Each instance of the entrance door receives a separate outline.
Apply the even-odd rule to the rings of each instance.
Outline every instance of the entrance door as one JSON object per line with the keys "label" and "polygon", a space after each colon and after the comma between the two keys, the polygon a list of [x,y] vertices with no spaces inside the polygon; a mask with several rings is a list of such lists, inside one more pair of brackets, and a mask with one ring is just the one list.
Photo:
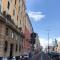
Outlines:
{"label": "entrance door", "polygon": [[13,55],[13,44],[10,44],[10,57],[14,56]]}

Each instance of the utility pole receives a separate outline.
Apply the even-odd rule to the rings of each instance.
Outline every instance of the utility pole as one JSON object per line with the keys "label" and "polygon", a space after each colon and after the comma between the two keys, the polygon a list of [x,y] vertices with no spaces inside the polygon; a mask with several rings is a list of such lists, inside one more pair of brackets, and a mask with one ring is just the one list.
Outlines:
{"label": "utility pole", "polygon": [[49,30],[48,32],[48,53],[49,51]]}
{"label": "utility pole", "polygon": [[48,53],[49,51],[49,33],[50,29],[45,30],[48,32]]}

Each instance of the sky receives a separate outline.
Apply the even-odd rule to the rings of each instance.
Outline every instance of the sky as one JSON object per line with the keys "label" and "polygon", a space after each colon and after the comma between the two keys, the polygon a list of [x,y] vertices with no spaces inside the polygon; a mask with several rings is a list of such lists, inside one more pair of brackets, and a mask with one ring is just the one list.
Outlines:
{"label": "sky", "polygon": [[49,34],[49,39],[50,45],[55,39],[56,38],[59,42],[60,40],[60,0],[26,0],[26,6],[27,12],[30,18],[34,31],[35,32],[37,32],[38,33],[41,45],[45,47],[48,43],[48,32]]}

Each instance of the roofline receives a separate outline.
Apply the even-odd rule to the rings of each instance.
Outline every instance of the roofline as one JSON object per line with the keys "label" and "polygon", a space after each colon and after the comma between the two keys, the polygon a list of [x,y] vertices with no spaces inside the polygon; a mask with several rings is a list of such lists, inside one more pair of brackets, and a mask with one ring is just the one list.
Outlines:
{"label": "roofline", "polygon": [[32,28],[32,32],[34,32],[30,19],[27,13],[26,14],[26,15],[30,24],[30,25]]}

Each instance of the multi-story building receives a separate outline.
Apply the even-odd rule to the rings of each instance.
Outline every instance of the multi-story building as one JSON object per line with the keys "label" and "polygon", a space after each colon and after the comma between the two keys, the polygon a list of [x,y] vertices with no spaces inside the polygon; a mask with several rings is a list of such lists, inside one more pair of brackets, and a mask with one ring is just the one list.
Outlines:
{"label": "multi-story building", "polygon": [[[23,19],[24,21],[25,8],[26,10],[25,4],[25,0],[0,0],[0,4],[1,2],[0,6],[1,10],[0,8],[1,13],[5,12],[8,16],[8,14],[12,16],[11,17],[15,24],[16,25],[19,27],[20,27],[20,24]],[[23,24],[23,23],[22,22],[22,24]]]}
{"label": "multi-story building", "polygon": [[58,46],[56,47],[56,51],[60,53],[60,42],[58,42]]}
{"label": "multi-story building", "polygon": [[21,36],[23,35],[20,33],[20,31],[13,22],[13,21],[9,19],[8,21],[7,17],[4,16],[0,14],[0,58],[3,57],[9,57],[16,56],[14,57],[20,56],[21,48],[21,44],[20,42],[22,38]]}
{"label": "multi-story building", "polygon": [[25,37],[23,41],[23,53],[26,52],[27,52],[27,53],[31,51],[31,45],[30,40],[31,40],[30,36],[33,31],[32,25],[28,15],[27,13],[25,16],[25,20],[24,24],[25,22],[24,29],[24,35]]}
{"label": "multi-story building", "polygon": [[34,48],[36,52],[39,52],[40,50],[40,43],[39,38],[37,33],[36,32],[36,36],[35,40],[36,38],[34,46],[36,48]]}
{"label": "multi-story building", "polygon": [[[33,29],[29,18],[28,15],[27,16],[25,9],[26,11],[26,7],[25,4],[26,0],[0,0],[0,16],[1,14],[0,18],[0,22],[1,20],[0,25],[0,33],[1,31],[0,36],[1,34],[0,39],[1,43],[0,41],[1,46],[0,44],[1,47],[0,52],[0,57],[1,57],[4,56],[2,57],[15,56],[19,56],[22,50],[23,53],[23,51],[27,51],[31,49],[31,44],[29,43],[30,39],[30,35],[33,31]],[[6,49],[8,51],[5,52],[2,50]],[[4,47],[7,46],[7,48]]]}
{"label": "multi-story building", "polygon": [[[1,22],[0,23],[0,43],[1,41],[0,46],[1,46],[0,51],[0,57],[4,57],[13,56],[20,56],[20,51],[21,53],[20,49],[23,48],[23,43],[22,45],[23,41],[23,40],[24,37],[22,32],[24,32],[24,28],[25,22],[24,23],[25,19],[25,0],[0,0],[0,13],[1,17],[0,15],[0,21],[3,21]],[[7,50],[5,53],[4,50]],[[20,33],[21,31],[21,35]],[[23,38],[21,38],[22,36]],[[6,34],[7,34],[7,35],[6,36]]]}

